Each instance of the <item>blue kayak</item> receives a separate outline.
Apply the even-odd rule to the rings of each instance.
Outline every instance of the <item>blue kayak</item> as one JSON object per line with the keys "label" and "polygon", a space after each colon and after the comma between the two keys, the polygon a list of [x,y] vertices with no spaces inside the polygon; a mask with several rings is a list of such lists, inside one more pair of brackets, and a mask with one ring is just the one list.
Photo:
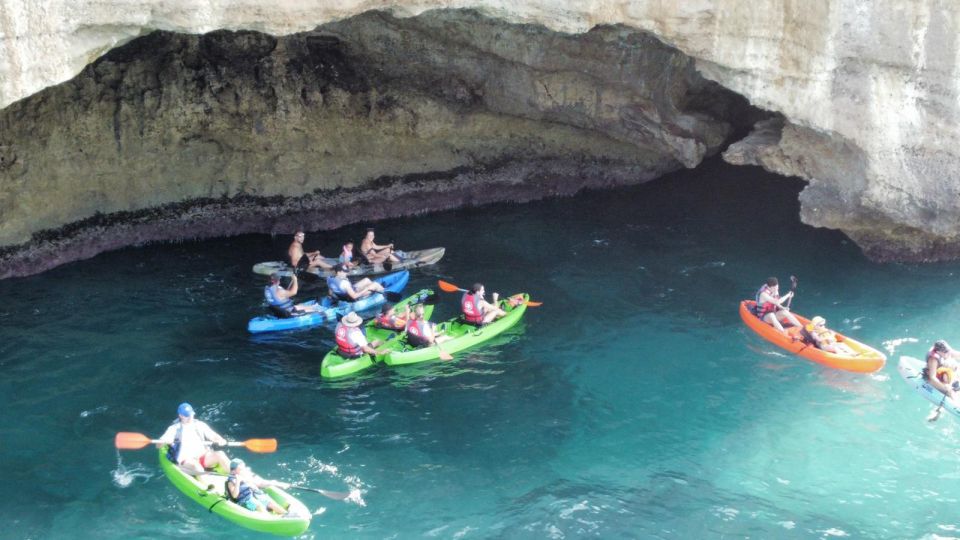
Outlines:
{"label": "blue kayak", "polygon": [[[250,320],[248,324],[248,331],[253,334],[318,326],[328,322],[332,322],[352,311],[360,312],[375,308],[385,303],[386,299],[385,294],[377,293],[353,302],[337,301],[325,296],[319,304],[326,309],[298,316],[286,318],[279,318],[271,315],[256,317]],[[405,287],[409,279],[409,271],[405,270],[372,279],[384,286],[385,292],[399,294]],[[303,302],[308,305],[317,305],[315,301]]]}

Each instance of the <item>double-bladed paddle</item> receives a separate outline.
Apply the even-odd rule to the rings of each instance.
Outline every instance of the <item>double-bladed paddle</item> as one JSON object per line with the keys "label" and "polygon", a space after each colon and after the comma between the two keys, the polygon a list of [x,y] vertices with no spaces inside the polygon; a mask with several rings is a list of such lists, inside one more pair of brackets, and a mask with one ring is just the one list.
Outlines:
{"label": "double-bladed paddle", "polygon": [[[442,280],[438,280],[438,284],[439,288],[445,292],[451,293],[458,292],[470,292],[465,289],[461,288],[456,285]],[[542,302],[528,301],[525,304],[529,307],[538,307],[542,305]]]}
{"label": "double-bladed paddle", "polygon": [[786,308],[789,309],[794,295],[798,284],[798,280],[795,276],[791,275],[790,277],[791,285],[791,290],[790,288],[791,293],[794,293],[787,301]]}
{"label": "double-bladed paddle", "polygon": [[[145,435],[140,433],[126,432],[117,432],[115,439],[115,445],[117,449],[132,450],[141,449],[151,444],[162,444],[163,441],[152,439]],[[244,441],[228,441],[225,446],[232,447],[244,447],[250,451],[257,453],[271,453],[276,451],[277,447],[277,439],[249,439]]]}

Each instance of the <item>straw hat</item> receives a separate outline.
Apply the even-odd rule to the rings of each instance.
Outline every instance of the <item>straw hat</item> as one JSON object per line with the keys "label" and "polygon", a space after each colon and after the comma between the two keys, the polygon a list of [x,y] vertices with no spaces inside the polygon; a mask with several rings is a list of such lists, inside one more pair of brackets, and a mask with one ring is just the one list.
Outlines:
{"label": "straw hat", "polygon": [[341,323],[349,327],[359,327],[362,323],[362,318],[352,311],[342,318]]}

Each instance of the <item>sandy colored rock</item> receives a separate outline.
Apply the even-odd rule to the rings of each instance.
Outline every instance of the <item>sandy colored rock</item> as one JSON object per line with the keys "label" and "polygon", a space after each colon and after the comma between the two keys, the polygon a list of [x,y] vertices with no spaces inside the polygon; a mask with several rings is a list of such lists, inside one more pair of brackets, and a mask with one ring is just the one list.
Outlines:
{"label": "sandy colored rock", "polygon": [[[414,204],[377,204],[385,188],[407,195],[420,189],[422,208],[532,197],[572,193],[579,187],[643,182],[682,167],[696,166],[705,156],[717,153],[737,130],[744,132],[760,114],[741,98],[697,74],[691,59],[646,33],[610,26],[575,35],[560,34],[538,26],[511,24],[470,11],[445,11],[405,19],[376,11],[296,34],[277,36],[251,31],[218,31],[200,36],[156,31],[108,52],[72,79],[9,106],[0,113],[0,142],[7,164],[0,173],[0,243],[10,246],[0,264],[0,276],[30,270],[23,258],[45,265],[129,243],[257,232],[289,232],[290,218],[328,228],[359,220],[421,212]],[[476,186],[455,186],[460,195],[433,202],[440,185],[423,178],[478,182]],[[336,194],[345,189],[374,209],[358,208],[350,215]],[[335,211],[339,220],[317,220],[309,214]],[[599,170],[596,179],[577,177],[572,171]],[[477,195],[488,182],[499,186],[490,195]],[[522,185],[516,190],[501,188],[505,183]],[[109,238],[123,230],[123,242]],[[608,67],[626,61],[621,70]]]}

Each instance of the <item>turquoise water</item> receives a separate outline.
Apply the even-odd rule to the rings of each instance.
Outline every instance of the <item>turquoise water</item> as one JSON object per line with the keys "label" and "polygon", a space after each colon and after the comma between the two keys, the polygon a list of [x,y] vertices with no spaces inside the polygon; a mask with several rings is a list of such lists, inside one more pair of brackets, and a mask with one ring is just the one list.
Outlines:
{"label": "turquoise water", "polygon": [[[378,238],[412,249],[445,244],[449,251],[439,265],[413,273],[410,288],[430,287],[438,277],[463,285],[479,280],[502,293],[527,291],[544,303],[492,346],[457,354],[455,361],[395,369],[380,367],[354,379],[330,383],[319,378],[319,360],[332,344],[329,330],[316,329],[263,338],[246,335],[245,321],[259,312],[262,282],[249,268],[282,252],[288,239],[257,236],[123,250],[25,279],[0,281],[0,472],[8,489],[0,515],[11,538],[258,537],[211,515],[175,490],[159,471],[154,450],[116,452],[111,443],[117,431],[140,431],[157,437],[174,418],[176,404],[187,399],[214,428],[230,438],[277,437],[281,446],[272,456],[235,451],[264,476],[355,494],[347,503],[304,492],[301,498],[316,514],[307,538],[719,538],[915,538],[927,535],[957,536],[959,420],[946,415],[933,425],[923,421],[931,407],[900,380],[895,364],[901,353],[919,357],[936,337],[959,339],[954,321],[960,295],[959,265],[882,265],[870,263],[839,233],[806,227],[797,221],[799,182],[713,163],[647,185],[523,205],[500,205],[378,223]],[[804,315],[823,314],[832,326],[878,348],[899,343],[883,371],[868,376],[839,372],[781,353],[742,326],[736,306],[770,274],[801,279],[794,308]],[[307,243],[334,254],[343,236],[357,237],[361,227],[309,235]],[[458,296],[446,295],[437,317],[453,316]]]}

